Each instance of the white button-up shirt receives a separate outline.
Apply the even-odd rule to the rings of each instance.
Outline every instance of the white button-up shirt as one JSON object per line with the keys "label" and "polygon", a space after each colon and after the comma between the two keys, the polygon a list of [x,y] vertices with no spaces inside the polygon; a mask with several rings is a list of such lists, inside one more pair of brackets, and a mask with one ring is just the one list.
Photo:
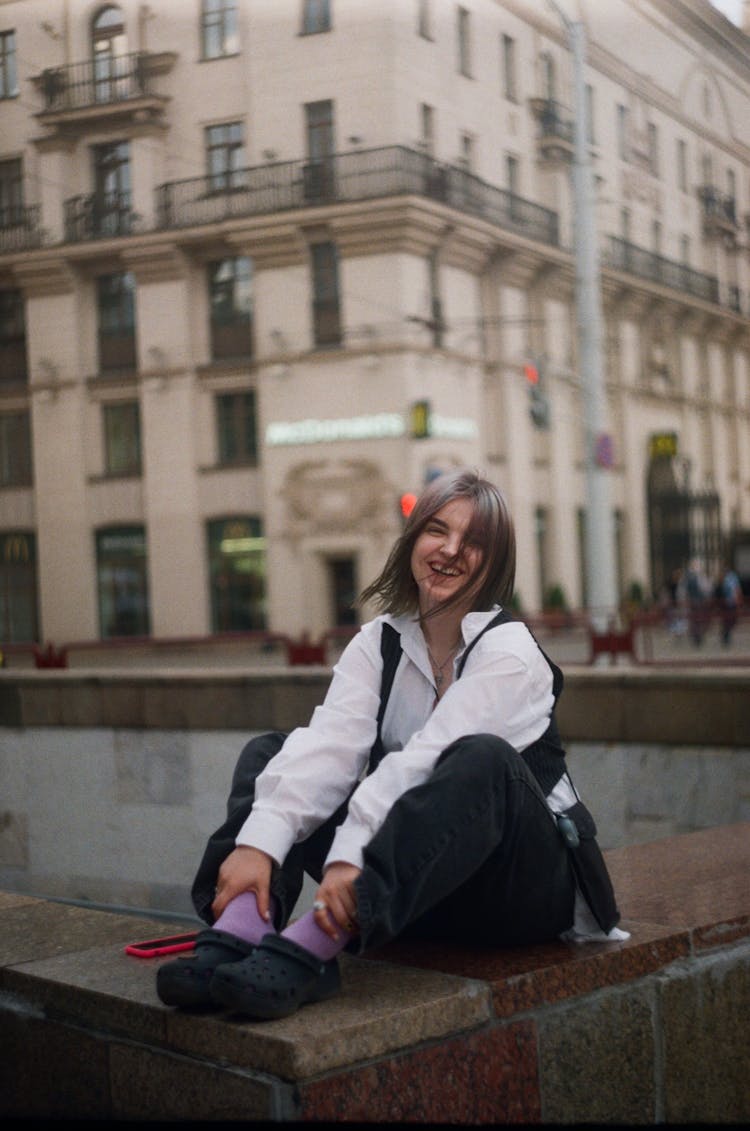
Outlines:
{"label": "white button-up shirt", "polygon": [[[520,752],[543,735],[548,726],[554,703],[552,670],[524,623],[512,621],[485,633],[470,653],[460,679],[452,682],[441,699],[436,701],[436,687],[421,627],[412,617],[384,615],[365,624],[343,652],[336,666],[323,704],[316,708],[308,726],[294,730],[257,780],[254,807],[235,840],[238,845],[253,845],[281,863],[293,845],[307,837],[356,789],[349,803],[347,816],[337,831],[325,864],[340,860],[362,868],[363,850],[381,826],[394,803],[403,793],[427,779],[443,750],[461,736],[478,733],[495,733]],[[380,733],[386,755],[372,774],[364,777],[376,735],[383,662],[380,649],[382,622],[389,621],[400,634],[402,651]],[[453,662],[454,672],[464,650],[498,612],[494,611],[468,613],[460,624],[463,643]],[[579,892],[576,899],[576,922],[568,938],[604,938]],[[566,773],[546,800],[552,814],[574,804],[576,795]],[[609,938],[627,938],[627,934],[614,928]]]}
{"label": "white button-up shirt", "polygon": [[[414,618],[384,616],[367,623],[342,653],[323,704],[316,708],[308,726],[294,730],[257,781],[254,809],[237,836],[237,844],[251,844],[281,863],[293,844],[307,837],[345,800],[365,771],[376,735],[382,670],[380,646],[382,621],[387,619],[401,635],[402,652],[382,726],[382,739],[386,755],[374,773],[362,779],[350,802],[347,817],[336,833],[327,861],[346,861],[361,868],[364,848],[378,830],[396,800],[402,793],[426,780],[443,750],[457,738],[474,733],[495,733],[520,751],[545,733],[554,703],[551,670],[527,628],[520,621],[503,625],[487,632],[472,650],[461,678],[452,683],[439,701],[423,634]],[[496,611],[469,613],[462,621],[463,646],[454,660],[495,615]]]}

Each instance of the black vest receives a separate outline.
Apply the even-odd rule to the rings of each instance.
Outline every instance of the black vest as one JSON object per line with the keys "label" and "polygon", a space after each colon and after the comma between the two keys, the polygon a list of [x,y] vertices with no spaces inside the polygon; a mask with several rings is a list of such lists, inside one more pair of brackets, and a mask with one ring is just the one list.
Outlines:
{"label": "black vest", "polygon": [[[549,724],[544,734],[521,753],[538,782],[545,796],[550,793],[565,771],[565,752],[562,746],[553,708]],[[383,622],[381,637],[381,653],[383,660],[379,710],[377,720],[377,736],[371,752],[368,772],[373,772],[385,754],[382,742],[381,727],[401,654],[400,634],[390,623]],[[513,621],[513,617],[502,609],[477,635],[464,652],[459,663],[456,678],[460,678],[471,650],[486,632],[499,625]],[[556,704],[563,687],[563,674],[559,667],[540,649],[553,675],[553,695]]]}

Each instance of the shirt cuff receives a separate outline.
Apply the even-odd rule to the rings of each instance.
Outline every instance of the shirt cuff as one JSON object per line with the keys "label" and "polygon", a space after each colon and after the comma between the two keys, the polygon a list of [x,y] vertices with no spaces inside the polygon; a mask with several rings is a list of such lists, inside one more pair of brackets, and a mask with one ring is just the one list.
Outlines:
{"label": "shirt cuff", "polygon": [[341,825],[336,833],[331,848],[324,862],[324,869],[331,863],[342,861],[353,865],[361,870],[364,864],[363,854],[364,848],[361,835],[361,830],[353,829],[347,829],[345,825]]}
{"label": "shirt cuff", "polygon": [[254,809],[245,821],[235,839],[235,845],[254,847],[268,854],[279,866],[283,863],[293,843],[293,835],[287,824],[276,815]]}

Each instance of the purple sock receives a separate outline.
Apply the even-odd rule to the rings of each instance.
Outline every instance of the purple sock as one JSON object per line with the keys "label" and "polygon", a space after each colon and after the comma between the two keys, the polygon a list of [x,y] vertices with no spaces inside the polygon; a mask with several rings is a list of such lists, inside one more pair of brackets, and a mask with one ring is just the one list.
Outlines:
{"label": "purple sock", "polygon": [[[213,925],[215,929],[225,931],[253,944],[259,943],[264,935],[276,932],[272,922],[264,920],[258,910],[255,892],[243,892],[228,903],[224,910]],[[271,899],[270,911],[273,917],[273,899]]]}
{"label": "purple sock", "polygon": [[337,955],[346,945],[353,936],[336,924],[338,938],[334,940],[320,928],[315,921],[314,914],[311,910],[282,931],[282,936],[296,943],[323,961],[328,961]]}

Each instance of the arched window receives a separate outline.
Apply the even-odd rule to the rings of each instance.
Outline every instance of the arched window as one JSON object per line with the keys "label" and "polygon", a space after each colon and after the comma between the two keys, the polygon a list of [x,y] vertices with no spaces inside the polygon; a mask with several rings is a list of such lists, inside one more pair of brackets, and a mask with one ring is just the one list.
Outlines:
{"label": "arched window", "polygon": [[111,57],[122,55],[127,51],[127,43],[123,16],[119,7],[110,5],[99,10],[92,21],[92,54],[96,57],[100,55],[105,55]]}
{"label": "arched window", "polygon": [[107,102],[128,96],[129,92],[127,57],[127,40],[123,16],[119,7],[110,5],[99,9],[92,22],[92,53],[95,101],[100,102]]}

